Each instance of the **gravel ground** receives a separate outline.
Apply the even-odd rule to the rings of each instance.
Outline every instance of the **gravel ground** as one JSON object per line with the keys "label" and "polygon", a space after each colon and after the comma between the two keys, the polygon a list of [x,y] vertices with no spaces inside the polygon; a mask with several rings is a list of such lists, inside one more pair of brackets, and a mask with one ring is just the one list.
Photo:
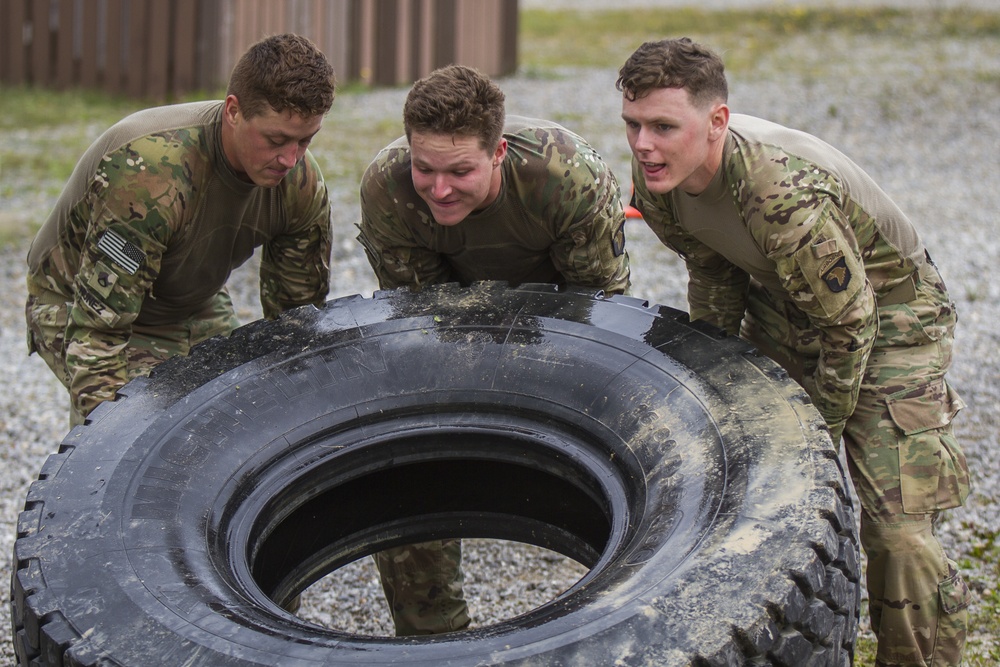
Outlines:
{"label": "gravel ground", "polygon": [[[748,76],[732,81],[731,108],[811,131],[844,150],[872,174],[914,221],[947,281],[960,313],[956,360],[950,379],[970,406],[956,419],[956,429],[968,457],[976,489],[966,506],[943,516],[939,532],[948,552],[968,551],[981,531],[996,531],[1000,486],[1000,448],[996,444],[1000,399],[1000,362],[996,324],[1000,319],[1000,283],[994,276],[1000,253],[1000,187],[1000,120],[1000,49],[996,41],[956,39],[930,44],[838,36],[819,39],[790,37],[761,65],[760,72],[782,72],[782,59],[796,59],[798,74]],[[17,518],[29,483],[65,433],[67,397],[40,359],[25,357],[23,317],[25,242],[0,250],[0,387],[0,442],[1,580],[8,581]],[[508,96],[508,112],[557,118],[591,140],[628,188],[628,151],[620,121],[614,66],[604,70],[567,70],[548,80],[517,76],[500,81]],[[479,540],[467,544],[467,589],[478,624],[507,618],[551,599],[580,576],[581,568],[543,550]],[[391,632],[369,561],[362,561],[338,572],[304,598],[303,616],[326,625],[366,634],[383,635]],[[635,296],[684,309],[684,271],[675,257],[658,245],[640,221],[628,226]],[[333,297],[373,292],[375,283],[354,235],[357,206],[356,183],[332,183],[335,227]],[[398,117],[405,91],[391,90],[339,98],[333,112],[363,122]],[[235,274],[232,284],[242,317],[247,321],[259,315],[252,263]],[[7,605],[0,620],[0,663],[13,663]],[[597,0],[523,0],[524,6],[588,6]],[[768,2],[707,0],[701,7],[776,4]],[[618,0],[617,5],[675,6],[681,2]],[[960,4],[996,9],[993,2],[923,2],[930,7]],[[989,583],[989,573],[970,569],[968,578]],[[992,584],[979,583],[979,594]]]}

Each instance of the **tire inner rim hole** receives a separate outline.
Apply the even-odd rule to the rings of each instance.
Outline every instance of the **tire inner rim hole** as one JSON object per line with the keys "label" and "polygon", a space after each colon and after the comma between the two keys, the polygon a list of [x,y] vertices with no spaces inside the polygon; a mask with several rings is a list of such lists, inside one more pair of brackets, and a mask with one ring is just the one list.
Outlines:
{"label": "tire inner rim hole", "polygon": [[[502,456],[491,458],[487,447],[479,455],[431,454],[403,464],[362,462],[365,472],[344,480],[336,465],[312,471],[307,484],[292,484],[277,494],[258,518],[247,550],[249,568],[255,584],[278,605],[295,612],[302,598],[313,615],[309,620],[323,624],[324,612],[309,590],[315,584],[326,600],[345,600],[357,591],[328,591],[337,580],[336,571],[345,566],[366,568],[371,574],[373,586],[360,593],[368,606],[386,606],[371,555],[388,548],[444,538],[463,538],[464,567],[477,560],[489,561],[502,540],[530,545],[518,551],[535,559],[535,571],[560,570],[563,581],[573,585],[602,557],[612,536],[613,515],[623,503],[607,496],[621,495],[618,489],[609,490],[585,464],[564,460],[543,448],[533,448],[530,455],[516,452],[520,447],[499,447]],[[551,593],[544,603],[564,592],[558,584],[535,586]],[[381,632],[370,624],[358,634]],[[466,585],[474,584],[466,572]]]}

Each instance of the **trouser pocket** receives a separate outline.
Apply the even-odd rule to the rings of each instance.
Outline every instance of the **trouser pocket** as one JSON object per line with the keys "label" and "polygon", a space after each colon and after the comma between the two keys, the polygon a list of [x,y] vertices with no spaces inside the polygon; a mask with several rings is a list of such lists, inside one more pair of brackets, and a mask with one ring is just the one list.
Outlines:
{"label": "trouser pocket", "polygon": [[955,564],[949,561],[953,574],[939,584],[938,589],[940,611],[938,615],[934,649],[930,663],[931,667],[956,667],[961,664],[966,639],[968,619],[967,607],[971,604],[972,596],[965,582],[955,570]]}
{"label": "trouser pocket", "polygon": [[888,396],[886,402],[890,415],[904,436],[899,441],[900,494],[904,512],[908,514],[923,514],[962,505],[970,491],[969,473],[965,457],[953,434],[951,420],[964,404],[943,378],[920,387]]}

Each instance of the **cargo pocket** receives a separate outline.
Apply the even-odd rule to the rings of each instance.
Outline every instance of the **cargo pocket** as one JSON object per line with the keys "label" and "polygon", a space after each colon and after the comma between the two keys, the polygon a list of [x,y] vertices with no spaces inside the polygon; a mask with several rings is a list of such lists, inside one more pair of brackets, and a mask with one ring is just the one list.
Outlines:
{"label": "cargo pocket", "polygon": [[[957,572],[938,584],[939,607],[932,655],[927,664],[936,666],[955,665],[962,665],[962,655],[966,640],[969,614],[966,610],[972,600],[972,593]],[[949,561],[953,568],[955,564]]]}
{"label": "cargo pocket", "polygon": [[896,425],[906,437],[900,440],[899,448],[900,488],[904,513],[919,514],[960,506],[969,494],[969,474],[965,457],[952,433],[950,425],[953,418],[965,404],[944,380],[940,379],[917,388],[890,395],[886,400],[889,412]]}
{"label": "cargo pocket", "polygon": [[35,352],[61,355],[64,345],[65,330],[68,322],[68,310],[66,304],[41,304],[33,303],[27,309],[27,341],[29,354]]}
{"label": "cargo pocket", "polygon": [[938,584],[939,594],[941,609],[945,614],[953,614],[966,608],[971,604],[972,596],[968,587],[958,572]]}

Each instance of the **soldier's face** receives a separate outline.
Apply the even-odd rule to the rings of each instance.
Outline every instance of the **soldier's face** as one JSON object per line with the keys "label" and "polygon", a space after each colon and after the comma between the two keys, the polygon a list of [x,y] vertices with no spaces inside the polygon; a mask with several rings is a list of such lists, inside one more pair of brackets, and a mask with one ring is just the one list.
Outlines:
{"label": "soldier's face", "polygon": [[290,111],[277,112],[270,108],[249,119],[241,113],[236,97],[228,96],[224,116],[225,127],[230,131],[223,132],[223,145],[226,156],[235,170],[251,182],[262,187],[276,187],[303,156],[311,141],[322,127],[323,115],[303,116]]}
{"label": "soldier's face", "polygon": [[499,167],[506,153],[507,143],[503,138],[495,151],[483,149],[478,138],[445,134],[411,132],[410,145],[412,165],[411,173],[415,190],[428,205],[437,223],[448,226],[460,223],[472,212],[485,208],[495,200],[499,193],[502,181],[502,176]]}
{"label": "soldier's face", "polygon": [[689,194],[700,194],[710,183],[718,167],[719,143],[723,138],[728,124],[728,109],[721,102],[707,109],[694,106],[686,89],[672,88],[659,88],[640,98],[631,100],[624,96],[622,116],[625,123],[628,142],[649,191],[655,194],[664,194],[677,188]]}

